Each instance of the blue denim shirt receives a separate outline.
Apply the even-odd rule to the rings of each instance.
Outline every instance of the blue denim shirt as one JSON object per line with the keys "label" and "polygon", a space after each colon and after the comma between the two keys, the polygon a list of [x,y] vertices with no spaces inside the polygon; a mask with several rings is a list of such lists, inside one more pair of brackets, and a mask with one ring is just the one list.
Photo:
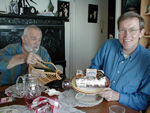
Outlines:
{"label": "blue denim shirt", "polygon": [[[15,44],[11,44],[0,50],[0,85],[13,84],[14,84],[18,76],[23,75],[27,73],[28,73],[28,66],[25,62],[24,64],[18,65],[10,69],[7,69],[7,67],[8,63],[13,56],[17,54],[22,54],[22,50],[21,43],[17,43]],[[40,46],[40,47],[36,54],[38,54],[44,61],[49,62],[51,61],[51,59],[47,51],[44,47]]]}
{"label": "blue denim shirt", "polygon": [[120,99],[119,101],[120,103],[132,108],[136,110],[141,110],[146,109],[148,102],[149,99],[150,101],[150,51],[149,51],[139,44],[135,51],[127,58],[124,58],[124,56],[122,50],[122,46],[119,41],[118,39],[111,39],[107,41],[106,42],[98,51],[96,55],[92,61],[92,63],[90,66],[90,68],[102,69],[107,77],[109,78],[111,82],[111,86],[110,87],[114,90],[120,93]]}

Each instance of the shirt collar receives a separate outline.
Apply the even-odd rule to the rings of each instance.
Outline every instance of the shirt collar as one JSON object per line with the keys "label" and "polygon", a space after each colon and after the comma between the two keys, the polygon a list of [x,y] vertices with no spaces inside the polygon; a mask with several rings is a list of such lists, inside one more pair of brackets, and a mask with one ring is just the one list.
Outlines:
{"label": "shirt collar", "polygon": [[[135,57],[138,53],[139,51],[140,45],[138,44],[137,48],[135,50],[128,58],[132,58],[131,59]],[[120,52],[123,56],[123,50],[121,45],[120,48]]]}
{"label": "shirt collar", "polygon": [[22,50],[22,44],[20,43],[19,42],[17,52],[19,53],[23,53]]}
{"label": "shirt collar", "polygon": [[140,45],[138,43],[138,45],[134,52],[130,55],[132,57],[130,58],[135,58],[139,52]]}

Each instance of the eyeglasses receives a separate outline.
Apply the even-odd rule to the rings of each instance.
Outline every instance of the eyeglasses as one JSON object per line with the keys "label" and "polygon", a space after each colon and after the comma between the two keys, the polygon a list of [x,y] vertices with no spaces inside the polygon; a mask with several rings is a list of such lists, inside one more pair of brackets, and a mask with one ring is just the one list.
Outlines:
{"label": "eyeglasses", "polygon": [[119,32],[120,35],[125,35],[123,34],[127,33],[127,30],[129,34],[133,35],[137,34],[137,32],[141,29],[136,29],[130,28],[132,29],[120,29]]}

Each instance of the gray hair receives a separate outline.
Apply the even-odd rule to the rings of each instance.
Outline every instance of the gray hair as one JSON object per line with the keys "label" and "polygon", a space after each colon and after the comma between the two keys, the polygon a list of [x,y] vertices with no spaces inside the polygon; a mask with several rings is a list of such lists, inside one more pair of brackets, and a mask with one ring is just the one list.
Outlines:
{"label": "gray hair", "polygon": [[126,12],[118,18],[117,25],[118,23],[118,30],[119,28],[120,22],[122,22],[124,20],[133,18],[137,18],[139,21],[140,30],[144,29],[144,27],[145,23],[143,18],[137,13],[133,11],[128,11],[130,12]]}
{"label": "gray hair", "polygon": [[32,29],[39,30],[41,33],[42,35],[42,32],[40,28],[35,25],[30,25],[25,28],[23,33],[24,37],[28,37],[28,36],[30,29]]}

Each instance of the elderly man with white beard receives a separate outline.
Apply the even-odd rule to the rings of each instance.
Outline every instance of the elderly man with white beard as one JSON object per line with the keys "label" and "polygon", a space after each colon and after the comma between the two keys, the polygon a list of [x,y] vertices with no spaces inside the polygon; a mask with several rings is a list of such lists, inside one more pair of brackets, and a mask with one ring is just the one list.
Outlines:
{"label": "elderly man with white beard", "polygon": [[27,26],[24,30],[22,37],[21,36],[22,41],[21,43],[11,44],[7,45],[7,46],[0,50],[0,85],[14,84],[15,83],[18,76],[23,75],[27,73],[28,73],[28,64],[34,64],[38,61],[45,60],[43,61],[50,62],[51,60],[51,59],[47,51],[44,47],[40,46],[42,38],[42,33],[39,27],[38,27],[34,25],[29,25],[31,26]]}

